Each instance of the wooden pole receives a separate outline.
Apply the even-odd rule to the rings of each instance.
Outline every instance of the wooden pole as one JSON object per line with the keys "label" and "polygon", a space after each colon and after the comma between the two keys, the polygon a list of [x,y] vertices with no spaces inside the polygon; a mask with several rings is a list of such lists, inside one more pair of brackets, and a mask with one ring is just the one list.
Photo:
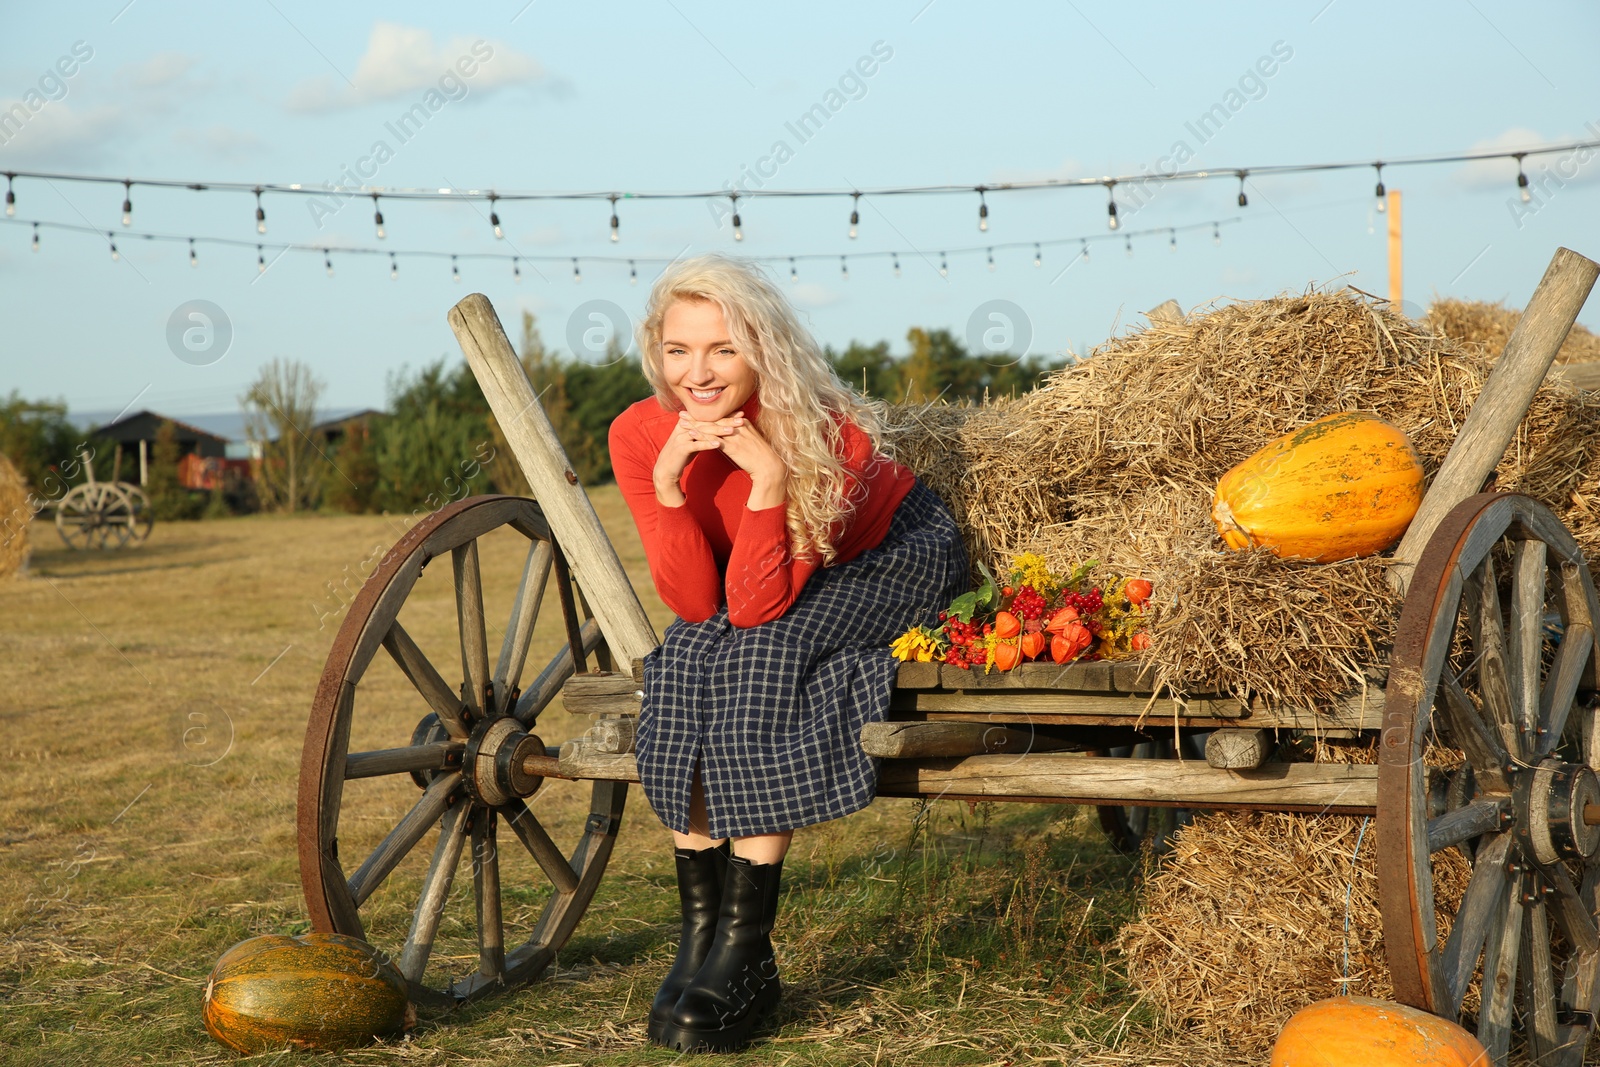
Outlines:
{"label": "wooden pole", "polygon": [[450,310],[447,318],[474,374],[585,596],[617,662],[628,663],[647,654],[660,642],[589,499],[582,488],[487,296],[471,293]]}
{"label": "wooden pole", "polygon": [[1386,193],[1386,202],[1388,250],[1388,297],[1391,307],[1398,312],[1403,298],[1402,200],[1400,190],[1391,190]]}
{"label": "wooden pole", "polygon": [[1395,554],[1396,565],[1388,570],[1391,585],[1402,592],[1408,587],[1411,573],[1439,522],[1457,504],[1480,490],[1502,457],[1600,274],[1600,265],[1564,247],[1558,248],[1527,307],[1435,476]]}

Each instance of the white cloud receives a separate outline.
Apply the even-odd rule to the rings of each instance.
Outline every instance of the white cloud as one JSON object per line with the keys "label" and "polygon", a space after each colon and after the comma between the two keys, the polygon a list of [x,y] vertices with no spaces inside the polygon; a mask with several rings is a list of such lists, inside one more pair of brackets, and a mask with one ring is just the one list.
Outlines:
{"label": "white cloud", "polygon": [[[46,162],[58,165],[95,163],[103,158],[110,143],[120,135],[127,132],[127,116],[122,108],[108,105],[81,109],[73,107],[68,100],[51,101],[18,125],[15,113],[6,131],[9,135],[0,149],[0,161],[13,164]],[[0,104],[0,111],[10,111],[9,104]],[[18,105],[24,113],[27,105]]]}
{"label": "white cloud", "polygon": [[116,79],[122,86],[136,90],[147,90],[164,88],[184,78],[196,63],[194,57],[175,51],[157,53],[145,62],[125,64],[116,71]]}
{"label": "white cloud", "polygon": [[[1562,133],[1549,138],[1527,127],[1512,127],[1493,137],[1474,143],[1471,152],[1532,150],[1544,146],[1600,139],[1600,126],[1574,133]],[[1455,173],[1455,181],[1470,188],[1488,188],[1515,191],[1516,162],[1508,159],[1477,160],[1463,165]],[[1545,168],[1553,167],[1564,158],[1560,153],[1527,158],[1524,162],[1524,169],[1532,179]],[[1592,178],[1591,167],[1567,177]]]}
{"label": "white cloud", "polygon": [[467,94],[546,80],[545,72],[537,61],[505,44],[480,38],[455,37],[439,46],[427,30],[381,21],[374,24],[366,51],[359,60],[348,85],[322,75],[302,82],[292,89],[286,106],[292,111],[315,112],[342,109],[434,91],[442,92],[451,99],[461,98],[463,85]]}

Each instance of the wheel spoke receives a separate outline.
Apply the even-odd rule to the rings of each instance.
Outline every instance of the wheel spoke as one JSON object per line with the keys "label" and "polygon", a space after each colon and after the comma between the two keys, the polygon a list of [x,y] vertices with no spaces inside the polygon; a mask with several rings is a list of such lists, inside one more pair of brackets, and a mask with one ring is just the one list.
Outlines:
{"label": "wheel spoke", "polygon": [[1500,829],[1503,818],[1512,811],[1512,799],[1508,796],[1480,798],[1465,806],[1429,820],[1427,827],[1427,848],[1431,854]]}
{"label": "wheel spoke", "polygon": [[496,814],[484,808],[475,816],[472,831],[472,850],[479,950],[479,973],[490,978],[503,976],[505,969],[505,949],[501,902],[500,874],[496,838]]}
{"label": "wheel spoke", "polygon": [[1443,699],[1443,709],[1450,728],[1451,740],[1465,752],[1476,775],[1486,792],[1508,792],[1504,770],[1511,761],[1496,731],[1491,730],[1456,678],[1447,675],[1440,682],[1436,691]]}
{"label": "wheel spoke", "polygon": [[[525,726],[530,726],[544,708],[559,692],[561,688],[575,673],[570,646],[562,649],[522,693],[518,700],[514,715]],[[591,651],[603,638],[596,620],[590,619],[584,625],[581,635],[585,652]]]}
{"label": "wheel spoke", "polygon": [[1540,672],[1546,577],[1546,546],[1541,540],[1517,541],[1513,549],[1513,580],[1507,655],[1507,671],[1515,723],[1531,744],[1535,743],[1535,729],[1538,724]]}
{"label": "wheel spoke", "polygon": [[460,753],[463,749],[462,744],[449,742],[437,743],[351,753],[346,757],[344,777],[350,779],[372,777],[391,774],[445,769],[447,759],[451,753]]}
{"label": "wheel spoke", "polygon": [[362,864],[348,882],[349,893],[357,905],[365,901],[382,881],[424,836],[447,809],[449,796],[461,783],[461,772],[453,772],[435,779],[421,797]]}
{"label": "wheel spoke", "polygon": [[1521,756],[1520,735],[1515,727],[1514,710],[1507,668],[1506,638],[1492,555],[1486,554],[1472,579],[1464,583],[1463,598],[1467,605],[1472,642],[1478,658],[1479,689],[1486,715],[1498,733],[1505,751]]}
{"label": "wheel spoke", "polygon": [[1461,1002],[1476,966],[1491,927],[1491,912],[1502,903],[1507,876],[1506,861],[1511,842],[1511,834],[1501,835],[1481,850],[1443,952],[1442,969],[1448,984],[1451,1014],[1459,1012]]}
{"label": "wheel spoke", "polygon": [[505,712],[510,690],[519,683],[553,558],[550,541],[539,540],[531,544],[494,673],[497,712]]}
{"label": "wheel spoke", "polygon": [[1536,753],[1541,756],[1549,754],[1559,746],[1581,682],[1588,670],[1594,643],[1593,633],[1586,624],[1573,624],[1567,628],[1557,652],[1540,699]]}
{"label": "wheel spoke", "polygon": [[1580,952],[1594,952],[1600,948],[1600,941],[1592,911],[1562,865],[1558,862],[1547,866],[1539,866],[1538,870],[1550,884],[1553,894],[1549,904],[1556,922],[1569,941]]}
{"label": "wheel spoke", "polygon": [[558,892],[564,895],[576,891],[578,878],[571,865],[524,803],[519,799],[500,807],[506,821],[549,879]]}
{"label": "wheel spoke", "polygon": [[1526,879],[1520,875],[1508,880],[1492,916],[1483,967],[1482,1002],[1479,1013],[1478,1038],[1488,1051],[1492,1063],[1505,1064],[1508,1055],[1520,941],[1523,925],[1523,904],[1521,898]]}
{"label": "wheel spoke", "polygon": [[1525,932],[1521,963],[1523,990],[1523,1022],[1531,1046],[1530,1051],[1535,1062],[1544,1064],[1560,1043],[1556,1013],[1559,1006],[1554,985],[1554,973],[1550,947],[1550,930],[1544,901],[1538,899],[1527,907],[1527,928]]}
{"label": "wheel spoke", "polygon": [[472,540],[452,550],[452,560],[464,678],[464,701],[478,719],[487,712],[483,705],[490,676],[489,672],[481,578],[477,540]]}
{"label": "wheel spoke", "polygon": [[399,970],[410,982],[421,984],[467,835],[464,831],[464,821],[470,806],[462,804],[449,811],[441,822],[439,839],[414,912],[413,921],[400,957]]}
{"label": "wheel spoke", "polygon": [[468,731],[461,717],[462,702],[459,695],[452,690],[397,619],[383,639],[383,645],[432,711],[436,713],[452,737],[466,738]]}

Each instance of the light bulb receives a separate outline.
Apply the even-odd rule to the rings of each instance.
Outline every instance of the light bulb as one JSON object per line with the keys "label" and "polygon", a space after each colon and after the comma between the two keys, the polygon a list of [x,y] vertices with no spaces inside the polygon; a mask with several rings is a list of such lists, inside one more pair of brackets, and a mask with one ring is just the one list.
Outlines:
{"label": "light bulb", "polygon": [[1113,187],[1108,184],[1108,222],[1107,220],[1108,229],[1114,231],[1118,229],[1120,225],[1120,221],[1118,215],[1118,210],[1114,195]]}
{"label": "light bulb", "polygon": [[1213,232],[1213,242],[1214,246],[1220,246],[1221,242],[1220,229],[1218,225],[1214,223]]}
{"label": "light bulb", "polygon": [[112,260],[117,262],[120,258],[120,255],[115,244],[113,233],[108,232],[107,235],[109,243],[109,249]]}
{"label": "light bulb", "polygon": [[987,232],[988,228],[988,208],[983,196],[983,192],[980,188],[980,205],[978,213],[979,218],[978,225],[979,232]]}
{"label": "light bulb", "polygon": [[520,284],[521,276],[519,262],[517,258],[513,256],[513,274],[515,283]]}
{"label": "light bulb", "polygon": [[40,243],[38,228],[38,224],[34,222],[31,243],[31,250],[36,253],[39,251]]}
{"label": "light bulb", "polygon": [[1238,173],[1239,183],[1239,190],[1237,198],[1238,206],[1242,208],[1248,206],[1248,199],[1245,190],[1245,180],[1247,172],[1241,171]]}
{"label": "light bulb", "polygon": [[397,280],[398,276],[397,261],[394,253],[390,252],[391,264],[391,270],[390,274],[391,280]]}
{"label": "light bulb", "polygon": [[1125,249],[1127,256],[1131,258],[1133,254],[1133,251],[1131,243],[1131,235],[1125,237]]}
{"label": "light bulb", "polygon": [[851,213],[849,219],[848,237],[851,239],[856,239],[858,234],[859,214],[858,207],[860,193],[854,193],[853,196]]}
{"label": "light bulb", "polygon": [[457,262],[457,256],[451,255],[451,273],[453,282],[459,283],[461,279]]}
{"label": "light bulb", "polygon": [[849,278],[848,266],[845,257],[841,255],[841,273],[843,280],[848,280]]}
{"label": "light bulb", "polygon": [[495,207],[497,197],[493,195],[489,196],[490,210],[489,220],[492,226],[493,236],[497,239],[503,239],[504,235],[500,220]]}
{"label": "light bulb", "polygon": [[739,216],[736,212],[733,216],[734,238],[737,241],[743,241],[742,224]]}
{"label": "light bulb", "polygon": [[940,256],[941,256],[939,270],[939,272],[943,278],[948,276],[948,268],[945,253],[941,250]]}
{"label": "light bulb", "polygon": [[896,278],[898,278],[902,275],[900,263],[899,263],[897,254],[892,254],[892,261],[893,273]]}
{"label": "light bulb", "polygon": [[637,285],[637,276],[635,264],[633,260],[629,260],[629,277],[630,285]]}
{"label": "light bulb", "polygon": [[575,258],[573,258],[573,279],[576,284],[582,281],[581,274],[579,267],[579,261]]}
{"label": "light bulb", "polygon": [[791,269],[790,274],[791,283],[798,283],[798,276],[796,264],[794,258],[790,257],[790,264]]}
{"label": "light bulb", "polygon": [[14,178],[13,174],[7,173],[7,188],[5,196],[5,213],[7,217],[15,217],[15,195],[12,185]]}
{"label": "light bulb", "polygon": [[614,243],[619,242],[619,219],[615,208],[617,198],[614,196],[610,198],[612,209],[609,222],[610,228],[610,241]]}
{"label": "light bulb", "polygon": [[1080,254],[1082,259],[1087,263],[1090,259],[1090,250],[1086,240],[1086,238],[1082,243],[1081,253]]}
{"label": "light bulb", "polygon": [[1036,268],[1041,267],[1042,263],[1042,255],[1040,246],[1037,242],[1035,245],[1035,254],[1033,264]]}
{"label": "light bulb", "polygon": [[1519,188],[1520,201],[1525,204],[1531,202],[1531,195],[1529,189],[1529,180],[1523,168],[1523,155],[1518,153],[1515,157],[1517,161],[1518,171],[1516,183]]}
{"label": "light bulb", "polygon": [[334,269],[331,261],[331,257],[328,249],[324,249],[325,259],[325,268],[327,276],[331,279],[334,275]]}
{"label": "light bulb", "polygon": [[267,231],[264,210],[261,203],[261,188],[255,189],[256,203],[255,215],[256,221],[256,227],[258,234],[265,234]]}
{"label": "light bulb", "polygon": [[1375,167],[1377,175],[1377,180],[1375,188],[1376,210],[1381,213],[1386,211],[1386,191],[1382,176],[1382,168],[1380,164]]}
{"label": "light bulb", "polygon": [[261,245],[258,245],[258,274],[264,273],[266,266],[263,250]]}
{"label": "light bulb", "polygon": [[1171,252],[1176,253],[1177,249],[1175,234],[1175,230],[1169,230],[1169,248]]}
{"label": "light bulb", "polygon": [[995,263],[992,252],[992,248],[987,250],[987,264],[988,268],[991,272],[995,270]]}
{"label": "light bulb", "polygon": [[374,220],[377,238],[381,240],[386,238],[386,233],[383,215],[379,206],[379,197],[375,194],[372,199],[374,203]]}
{"label": "light bulb", "polygon": [[122,211],[121,224],[125,227],[131,226],[131,214],[132,210],[131,197],[131,183],[125,181],[125,198],[122,204]]}
{"label": "light bulb", "polygon": [[191,237],[189,240],[189,263],[192,268],[197,268],[198,264],[197,256],[194,241]]}

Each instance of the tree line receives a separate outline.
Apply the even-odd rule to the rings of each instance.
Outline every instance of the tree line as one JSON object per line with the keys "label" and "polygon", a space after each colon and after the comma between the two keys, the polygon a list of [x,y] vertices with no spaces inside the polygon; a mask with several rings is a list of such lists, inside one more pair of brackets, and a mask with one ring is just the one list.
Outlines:
{"label": "tree line", "polygon": [[[530,492],[476,381],[465,362],[441,360],[389,376],[384,416],[347,424],[336,445],[308,436],[325,385],[304,362],[271,360],[241,398],[247,434],[261,457],[252,464],[251,498],[234,506],[291,512],[326,508],[350,513],[428,511],[465,496],[489,491],[522,495]],[[887,341],[824,350],[840,378],[865,394],[895,402],[937,400],[957,403],[1028,391],[1061,362],[1044,356],[1015,357],[972,354],[950,330],[911,328],[905,354],[895,355]],[[612,479],[607,440],[609,425],[627,406],[652,394],[637,357],[629,357],[614,339],[600,362],[564,357],[544,345],[533,313],[523,311],[519,358],[581,483],[592,486]],[[0,409],[0,446],[34,487],[41,485],[87,435],[72,430],[63,404],[30,404],[14,394]],[[177,481],[178,446],[167,423],[152,448],[150,493],[158,520],[225,513],[221,495],[186,491]]]}

